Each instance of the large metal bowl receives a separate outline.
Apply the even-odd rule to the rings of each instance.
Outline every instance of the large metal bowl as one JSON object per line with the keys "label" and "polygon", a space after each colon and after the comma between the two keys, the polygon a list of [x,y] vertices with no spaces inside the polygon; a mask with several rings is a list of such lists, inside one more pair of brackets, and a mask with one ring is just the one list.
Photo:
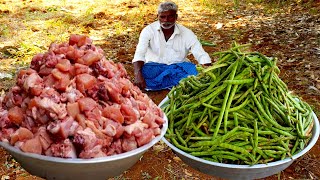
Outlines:
{"label": "large metal bowl", "polygon": [[[162,139],[173,151],[180,159],[188,165],[193,168],[197,170],[206,174],[227,179],[243,180],[246,179],[257,179],[267,177],[278,173],[290,166],[294,161],[308,152],[316,143],[318,139],[320,130],[319,127],[319,122],[314,112],[313,111],[314,123],[312,133],[312,137],[307,146],[303,150],[289,158],[283,160],[272,162],[265,164],[260,164],[249,166],[251,165],[241,165],[227,164],[208,161],[191,155],[179,149],[172,144],[164,138]],[[167,100],[165,99],[158,105],[160,106]]]}
{"label": "large metal bowl", "polygon": [[131,167],[137,162],[146,151],[162,139],[168,127],[168,121],[166,116],[164,115],[165,122],[161,130],[161,134],[156,137],[149,143],[134,150],[120,154],[106,157],[89,159],[67,159],[47,156],[30,153],[26,153],[14,147],[9,144],[4,142],[0,142],[0,145],[7,150],[20,165],[27,171],[31,174],[37,176],[51,180],[84,180],[88,179],[93,180],[104,180],[108,178],[118,176]]}

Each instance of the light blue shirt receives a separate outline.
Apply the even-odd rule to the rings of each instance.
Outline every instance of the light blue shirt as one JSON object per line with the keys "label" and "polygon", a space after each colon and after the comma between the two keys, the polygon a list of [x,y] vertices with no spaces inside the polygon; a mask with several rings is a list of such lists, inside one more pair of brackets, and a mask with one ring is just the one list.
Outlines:
{"label": "light blue shirt", "polygon": [[140,61],[149,62],[154,62],[166,64],[170,64],[182,62],[188,62],[187,56],[189,52],[191,52],[199,64],[211,63],[211,59],[209,55],[204,50],[196,35],[189,29],[182,25],[176,24],[174,30],[174,32],[168,40],[167,42],[161,29],[159,21],[156,21],[149,25],[144,28],[141,33],[134,57],[132,62]]}

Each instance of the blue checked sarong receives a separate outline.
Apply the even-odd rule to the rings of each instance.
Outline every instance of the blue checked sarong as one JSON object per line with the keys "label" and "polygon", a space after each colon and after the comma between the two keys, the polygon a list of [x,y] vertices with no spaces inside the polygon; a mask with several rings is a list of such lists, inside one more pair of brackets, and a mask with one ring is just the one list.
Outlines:
{"label": "blue checked sarong", "polygon": [[196,65],[190,62],[186,62],[171,64],[170,65],[158,63],[150,62],[152,63],[146,63],[142,68],[142,73],[144,78],[146,82],[146,90],[151,90],[155,91],[165,89],[170,89],[174,86],[178,84],[181,79],[185,78],[189,75],[197,75],[198,73],[196,69]]}

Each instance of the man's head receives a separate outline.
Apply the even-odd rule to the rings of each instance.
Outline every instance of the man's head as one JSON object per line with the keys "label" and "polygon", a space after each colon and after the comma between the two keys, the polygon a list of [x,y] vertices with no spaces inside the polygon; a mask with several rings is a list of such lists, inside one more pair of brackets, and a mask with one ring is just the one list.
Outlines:
{"label": "man's head", "polygon": [[164,29],[169,29],[173,27],[174,26],[177,19],[177,12],[178,8],[176,4],[172,2],[164,2],[160,4],[158,8],[158,18],[160,22],[161,27]]}

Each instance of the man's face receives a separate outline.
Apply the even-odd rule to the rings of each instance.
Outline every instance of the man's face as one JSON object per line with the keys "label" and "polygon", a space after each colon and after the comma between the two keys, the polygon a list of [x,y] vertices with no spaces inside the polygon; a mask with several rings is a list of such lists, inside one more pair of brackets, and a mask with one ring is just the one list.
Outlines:
{"label": "man's face", "polygon": [[177,16],[176,11],[171,10],[169,11],[165,11],[159,14],[158,13],[158,18],[160,22],[161,27],[164,29],[169,29],[173,27],[174,26],[177,19]]}

